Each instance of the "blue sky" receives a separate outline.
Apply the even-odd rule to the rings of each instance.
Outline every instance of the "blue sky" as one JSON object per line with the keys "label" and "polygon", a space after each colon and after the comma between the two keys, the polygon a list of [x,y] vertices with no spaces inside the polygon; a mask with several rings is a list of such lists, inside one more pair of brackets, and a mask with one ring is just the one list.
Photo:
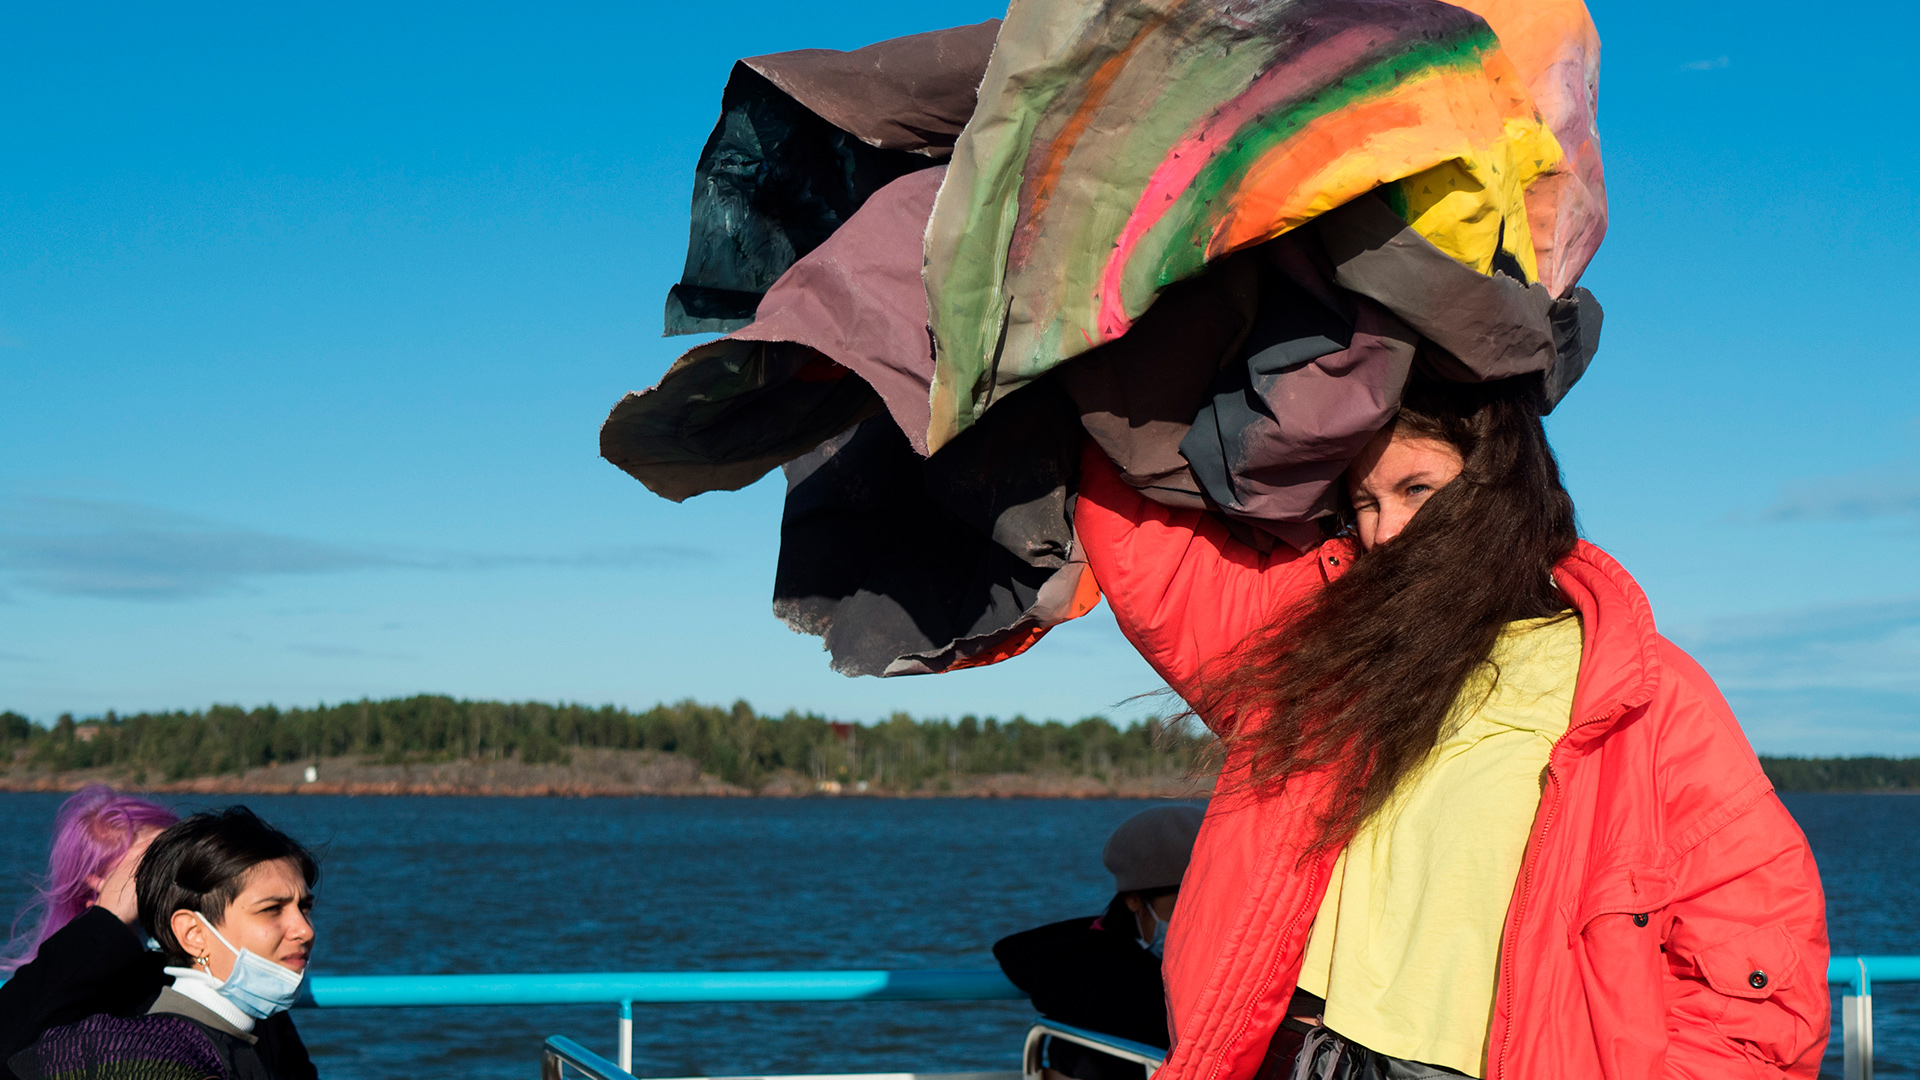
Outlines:
{"label": "blue sky", "polygon": [[[292,704],[419,692],[636,705],[689,697],[873,719],[889,712],[1138,716],[1165,703],[1125,700],[1159,685],[1101,612],[1062,629],[1015,663],[935,679],[851,680],[829,672],[816,640],[791,634],[769,614],[780,481],[673,506],[596,458],[597,426],[621,393],[649,386],[691,339],[659,338],[662,297],[681,269],[692,164],[736,57],[799,47],[842,47],[1000,14],[991,0],[808,5],[742,0],[710,5],[197,7],[14,5],[0,37],[0,103],[9,151],[0,160],[0,704],[37,717],[237,702]],[[1920,753],[1920,356],[1910,328],[1920,276],[1920,161],[1907,134],[1920,16],[1907,4],[1866,5],[1822,21],[1789,6],[1600,2],[1603,137],[1613,216],[1609,238],[1585,280],[1608,311],[1600,358],[1550,423],[1589,537],[1618,556],[1648,590],[1662,626],[1716,675],[1762,751]]]}

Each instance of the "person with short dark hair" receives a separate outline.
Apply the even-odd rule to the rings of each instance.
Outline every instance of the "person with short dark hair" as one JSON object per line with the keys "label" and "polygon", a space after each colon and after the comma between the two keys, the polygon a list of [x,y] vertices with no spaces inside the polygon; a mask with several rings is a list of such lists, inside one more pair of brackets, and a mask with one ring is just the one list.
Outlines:
{"label": "person with short dark hair", "polygon": [[[1115,893],[1103,915],[1065,920],[1009,936],[994,944],[993,953],[1009,980],[1028,994],[1035,1008],[1049,1019],[1164,1049],[1170,1046],[1160,963],[1180,887],[1203,815],[1199,807],[1169,804],[1146,810],[1126,820],[1109,836],[1101,860],[1114,879]],[[1077,1080],[1145,1080],[1140,1065],[1058,1040],[1050,1040],[1045,1054],[1048,1073]]]}
{"label": "person with short dark hair", "polygon": [[124,1017],[103,1013],[52,1030],[7,1063],[19,1080],[45,1080],[83,1070],[93,1080],[317,1080],[317,1074],[287,1010],[301,994],[315,935],[310,915],[319,866],[304,847],[242,806],[190,816],[154,838],[134,877],[140,924],[159,945],[174,984],[161,990],[141,1016]]}

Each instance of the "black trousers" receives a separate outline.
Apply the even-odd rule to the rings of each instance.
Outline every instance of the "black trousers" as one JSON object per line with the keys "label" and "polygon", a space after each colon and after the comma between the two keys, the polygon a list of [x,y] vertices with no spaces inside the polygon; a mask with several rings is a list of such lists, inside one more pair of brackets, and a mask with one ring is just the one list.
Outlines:
{"label": "black trousers", "polygon": [[1465,1075],[1451,1069],[1393,1057],[1351,1042],[1325,1026],[1294,1021],[1293,1016],[1324,1016],[1325,1001],[1313,995],[1297,990],[1285,1020],[1272,1038],[1255,1080],[1438,1080]]}

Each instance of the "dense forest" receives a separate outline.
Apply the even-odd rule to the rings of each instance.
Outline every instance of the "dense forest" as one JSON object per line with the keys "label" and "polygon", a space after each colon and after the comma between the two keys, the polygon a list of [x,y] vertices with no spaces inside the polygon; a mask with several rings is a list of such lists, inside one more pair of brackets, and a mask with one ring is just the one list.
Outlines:
{"label": "dense forest", "polygon": [[241,773],[252,767],[346,756],[387,764],[513,758],[529,763],[567,762],[574,748],[657,750],[687,755],[711,776],[751,787],[786,770],[817,780],[864,781],[890,789],[912,789],[944,777],[974,774],[1050,772],[1101,779],[1178,775],[1194,769],[1211,742],[1187,724],[1152,722],[1121,728],[1098,716],[1070,724],[1017,717],[916,720],[902,713],[874,725],[839,722],[812,714],[760,715],[743,700],[726,709],[687,701],[634,713],[620,708],[456,700],[442,695],[304,708],[215,706],[201,711],[116,715],[80,720],[65,715],[49,728],[33,725],[16,713],[0,713],[0,759],[34,770],[106,769],[140,783]]}
{"label": "dense forest", "polygon": [[1920,792],[1920,758],[1893,758],[1871,756],[1837,758],[1762,757],[1761,762],[1777,790],[1785,792],[1848,791],[1861,792]]}
{"label": "dense forest", "polygon": [[[140,782],[235,774],[257,766],[349,756],[387,764],[513,758],[529,763],[566,762],[573,748],[645,749],[690,756],[709,775],[750,788],[779,773],[910,790],[953,776],[1005,773],[1050,773],[1111,779],[1182,775],[1209,766],[1212,741],[1189,723],[1148,722],[1123,729],[1098,716],[1072,723],[988,718],[916,720],[902,713],[875,724],[850,724],[810,714],[760,715],[743,700],[726,709],[687,701],[634,713],[620,708],[456,700],[442,695],[304,708],[214,706],[202,711],[114,715],[82,720],[64,715],[48,729],[12,712],[0,712],[0,761],[36,770],[106,769]],[[1849,758],[1762,757],[1763,765],[1779,791],[1920,791],[1920,758],[1853,757]]]}

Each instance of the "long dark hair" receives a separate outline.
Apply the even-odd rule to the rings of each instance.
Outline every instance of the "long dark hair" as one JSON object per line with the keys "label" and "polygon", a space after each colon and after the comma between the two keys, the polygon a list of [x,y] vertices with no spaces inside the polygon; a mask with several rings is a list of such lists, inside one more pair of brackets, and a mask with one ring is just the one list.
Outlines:
{"label": "long dark hair", "polygon": [[1276,795],[1295,777],[1320,771],[1328,780],[1310,853],[1345,843],[1437,745],[1456,697],[1489,655],[1501,630],[1511,621],[1559,614],[1566,606],[1550,572],[1577,544],[1575,513],[1540,420],[1538,380],[1525,377],[1484,384],[1452,384],[1415,372],[1392,426],[1400,434],[1449,443],[1465,463],[1459,477],[1431,496],[1399,535],[1356,557],[1346,573],[1254,635],[1209,670],[1195,709],[1227,734],[1228,751],[1245,753],[1237,782],[1254,784],[1262,795]]}

